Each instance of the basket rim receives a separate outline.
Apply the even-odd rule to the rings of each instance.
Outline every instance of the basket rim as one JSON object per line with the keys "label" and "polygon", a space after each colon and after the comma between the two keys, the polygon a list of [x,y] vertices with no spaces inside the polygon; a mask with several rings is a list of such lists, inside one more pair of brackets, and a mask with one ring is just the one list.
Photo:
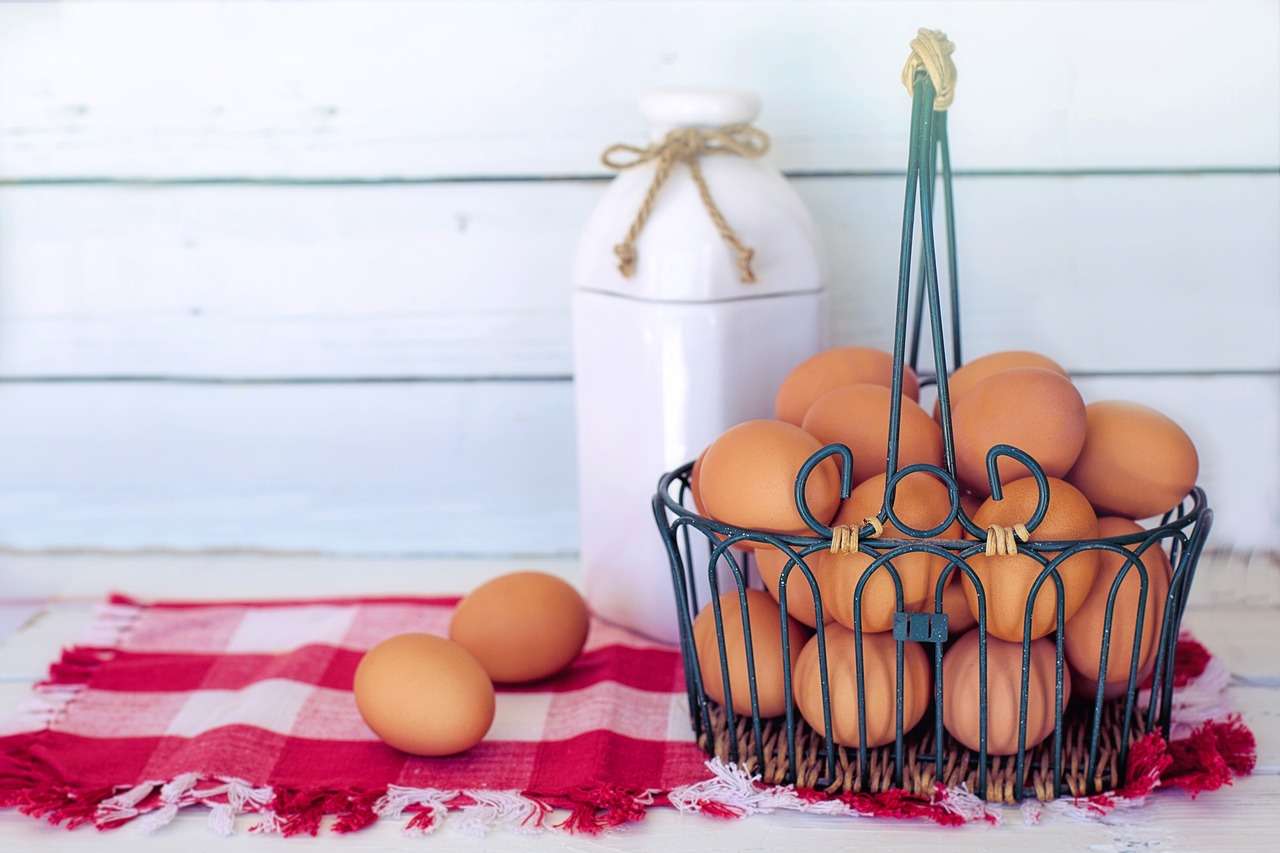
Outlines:
{"label": "basket rim", "polygon": [[[689,461],[663,474],[659,481],[655,497],[665,509],[704,534],[714,534],[729,541],[729,545],[747,541],[775,547],[785,545],[805,556],[831,544],[831,536],[785,534],[723,523],[693,510],[681,503],[678,497],[672,493],[672,485],[680,481],[682,491],[689,490],[688,477],[696,461]],[[1164,513],[1160,524],[1137,533],[1101,538],[1054,540],[1034,540],[1020,543],[1020,550],[1039,552],[1057,552],[1076,546],[1126,546],[1146,543],[1176,535],[1199,520],[1209,509],[1207,493],[1197,484],[1179,504]],[[872,539],[863,538],[859,544],[879,552],[926,542],[951,551],[982,550],[982,540],[915,537],[900,538],[879,537]],[[964,513],[963,507],[956,506],[957,516]]]}

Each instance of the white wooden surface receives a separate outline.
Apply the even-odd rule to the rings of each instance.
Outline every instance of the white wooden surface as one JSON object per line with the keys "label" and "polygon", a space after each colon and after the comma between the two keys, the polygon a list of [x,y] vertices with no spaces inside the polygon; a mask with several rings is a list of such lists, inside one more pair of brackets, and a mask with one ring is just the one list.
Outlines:
{"label": "white wooden surface", "polygon": [[[15,284],[0,296],[0,377],[159,375],[207,377],[567,376],[571,373],[569,268],[579,230],[602,189],[590,181],[366,187],[32,187],[0,188],[0,281]],[[964,178],[956,180],[964,337],[972,352],[1031,346],[1056,355],[1072,371],[1268,370],[1280,365],[1280,175]],[[832,276],[832,320],[837,338],[888,348],[892,342],[903,183],[897,176],[797,179],[796,186],[820,227]],[[963,140],[963,114],[953,120]]]}
{"label": "white wooden surface", "polygon": [[[567,381],[308,384],[64,383],[0,384],[0,445],[23,450],[0,455],[0,541],[15,547],[252,547],[390,554],[567,553],[576,541],[572,398]],[[1204,485],[1217,512],[1212,543],[1240,548],[1280,547],[1280,509],[1274,460],[1280,459],[1280,376],[1104,377],[1077,380],[1087,399],[1130,399],[1157,405],[1185,424],[1200,446]]]}
{"label": "white wooden surface", "polygon": [[6,174],[21,176],[359,175],[364,176],[592,173],[603,143],[643,132],[630,95],[652,85],[735,82],[760,92],[786,168],[900,170],[909,104],[897,79],[909,40],[920,25],[944,29],[958,45],[959,100],[975,133],[965,140],[964,166],[988,169],[1276,165],[1280,123],[1274,107],[1280,95],[1280,13],[1272,2],[953,3],[622,2],[600,3],[191,2],[22,5],[5,12],[0,67],[0,133]]}
{"label": "white wooden surface", "polygon": [[[1092,824],[1054,820],[1037,827],[1024,826],[1016,810],[1008,810],[1001,828],[972,827],[957,831],[912,823],[845,820],[785,814],[727,822],[654,809],[644,823],[598,838],[496,833],[477,839],[447,827],[429,840],[404,838],[392,821],[383,822],[355,835],[297,842],[318,850],[417,850],[425,843],[467,851],[548,850],[599,851],[663,850],[679,853],[797,849],[884,849],[912,851],[1009,849],[1123,851],[1273,850],[1280,817],[1274,806],[1280,790],[1280,670],[1271,651],[1280,638],[1275,600],[1256,600],[1251,608],[1223,604],[1198,580],[1187,622],[1235,673],[1230,696],[1258,737],[1259,759],[1256,775],[1194,801],[1177,792],[1158,794],[1148,807]],[[43,584],[43,593],[54,597],[18,634],[0,639],[0,714],[19,703],[62,646],[75,641],[90,619],[92,601],[111,588],[146,596],[296,596],[300,587],[315,595],[458,591],[460,576],[472,583],[517,567],[535,566],[577,580],[578,567],[571,561],[433,561],[235,556],[116,555],[43,556],[0,554],[0,579],[10,591],[14,580]],[[0,813],[0,849],[116,850],[276,850],[284,841],[240,834],[229,840],[211,836],[200,811],[188,811],[157,835],[143,838],[128,829],[105,834],[82,830],[71,834],[10,813]],[[1206,560],[1199,577],[1235,573],[1241,566]],[[1280,579],[1280,567],[1273,563],[1256,569]]]}
{"label": "white wooden surface", "polygon": [[1054,355],[1094,388],[1151,402],[1184,420],[1200,445],[1218,517],[1216,543],[1248,548],[1280,543],[1280,428],[1280,5],[1270,2],[642,3],[175,2],[0,3],[0,442],[0,545],[27,547],[260,547],[374,553],[566,553],[576,548],[568,305],[570,257],[579,227],[601,189],[597,154],[609,141],[643,138],[634,95],[656,84],[735,84],[760,91],[777,163],[792,172],[826,239],[837,340],[888,344],[909,101],[896,78],[916,26],[940,26],[957,42],[961,84],[952,123],[967,353],[1026,346]]}

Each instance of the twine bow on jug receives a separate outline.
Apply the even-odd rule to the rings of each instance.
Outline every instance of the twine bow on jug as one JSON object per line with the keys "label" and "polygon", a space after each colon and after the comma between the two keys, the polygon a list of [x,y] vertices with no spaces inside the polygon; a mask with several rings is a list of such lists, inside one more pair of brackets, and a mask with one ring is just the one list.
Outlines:
{"label": "twine bow on jug", "polygon": [[659,142],[643,148],[622,143],[612,145],[603,152],[601,160],[606,167],[616,171],[629,169],[656,160],[654,174],[640,207],[623,241],[614,246],[619,272],[628,279],[634,274],[637,258],[635,244],[651,213],[658,194],[677,163],[687,164],[704,206],[719,235],[736,252],[736,263],[742,283],[751,283],[757,281],[752,266],[754,251],[741,241],[714,201],[700,166],[700,157],[709,154],[725,153],[752,159],[761,157],[769,150],[770,140],[766,133],[750,125],[739,124],[715,128],[679,128],[671,131]]}

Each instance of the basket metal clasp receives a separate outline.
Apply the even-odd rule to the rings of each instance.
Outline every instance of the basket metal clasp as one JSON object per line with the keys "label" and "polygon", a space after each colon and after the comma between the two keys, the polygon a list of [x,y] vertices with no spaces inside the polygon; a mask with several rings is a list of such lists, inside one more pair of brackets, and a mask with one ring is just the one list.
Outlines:
{"label": "basket metal clasp", "polygon": [[945,642],[948,638],[948,618],[946,613],[924,613],[899,611],[894,614],[893,636],[895,640],[904,641],[936,643]]}

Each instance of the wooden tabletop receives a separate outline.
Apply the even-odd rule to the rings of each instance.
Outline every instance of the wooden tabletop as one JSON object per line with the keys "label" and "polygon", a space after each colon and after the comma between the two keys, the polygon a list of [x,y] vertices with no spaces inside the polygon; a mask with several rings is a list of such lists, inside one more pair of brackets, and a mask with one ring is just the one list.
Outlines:
{"label": "wooden tabletop", "polygon": [[[319,850],[417,850],[428,844],[446,844],[445,850],[538,850],[607,851],[662,850],[668,853],[738,851],[871,847],[899,851],[981,851],[997,845],[1044,851],[1126,851],[1275,850],[1280,841],[1280,664],[1274,651],[1280,638],[1280,577],[1274,558],[1209,557],[1202,564],[1186,623],[1234,673],[1229,695],[1259,739],[1256,774],[1194,801],[1177,791],[1159,792],[1146,807],[1086,823],[1051,817],[1039,826],[1025,826],[1017,809],[1006,809],[1001,827],[952,830],[922,824],[782,814],[726,822],[656,808],[643,823],[597,838],[555,834],[466,836],[447,825],[429,840],[403,837],[398,823],[386,820],[352,836],[322,835],[319,839],[293,843]],[[576,580],[578,567],[570,560],[467,560],[353,559],[300,555],[53,555],[0,554],[0,716],[18,706],[63,646],[75,643],[91,619],[93,605],[107,590],[122,590],[141,597],[225,598],[457,592],[488,577],[518,568],[542,568]],[[154,836],[144,838],[130,827],[107,833],[57,830],[13,812],[0,812],[0,849],[124,851],[138,849],[281,849],[281,839],[240,833],[228,841],[207,831],[204,810],[190,809]]]}

